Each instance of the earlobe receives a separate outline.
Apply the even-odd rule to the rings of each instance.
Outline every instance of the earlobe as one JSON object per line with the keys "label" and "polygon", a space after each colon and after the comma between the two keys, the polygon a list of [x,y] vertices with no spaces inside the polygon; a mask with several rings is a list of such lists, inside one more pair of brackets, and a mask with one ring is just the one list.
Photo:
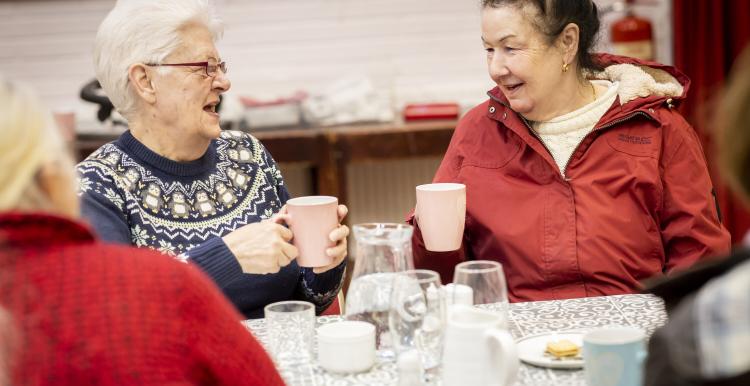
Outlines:
{"label": "earlobe", "polygon": [[138,63],[130,66],[128,70],[128,78],[136,94],[148,103],[154,103],[156,98],[155,93],[156,92],[151,73],[145,64]]}

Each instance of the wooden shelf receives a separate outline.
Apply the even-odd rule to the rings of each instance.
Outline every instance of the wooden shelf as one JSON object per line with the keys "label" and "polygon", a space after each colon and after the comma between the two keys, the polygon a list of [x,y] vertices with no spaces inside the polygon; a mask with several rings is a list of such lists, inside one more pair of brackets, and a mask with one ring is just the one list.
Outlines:
{"label": "wooden shelf", "polygon": [[[457,121],[427,121],[415,123],[398,123],[351,125],[314,128],[294,128],[252,132],[251,134],[260,140],[278,163],[308,163],[314,175],[314,185],[313,190],[316,194],[337,196],[341,202],[347,202],[346,181],[346,166],[351,163],[391,159],[400,159],[417,157],[440,156],[445,153]],[[104,144],[116,139],[117,135],[96,135],[86,134],[77,136],[76,147],[79,157],[83,158]]]}

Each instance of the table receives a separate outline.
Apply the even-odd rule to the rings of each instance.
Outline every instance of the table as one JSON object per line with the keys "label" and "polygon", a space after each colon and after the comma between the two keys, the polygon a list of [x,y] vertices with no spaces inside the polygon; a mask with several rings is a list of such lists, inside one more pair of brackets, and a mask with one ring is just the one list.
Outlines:
{"label": "table", "polygon": [[[655,329],[665,324],[667,317],[662,300],[654,296],[637,294],[639,295],[623,295],[521,303],[513,303],[510,307],[510,329],[514,337],[518,338],[546,332],[570,330],[588,330],[596,327],[614,324],[639,327],[651,335]],[[394,362],[381,361],[377,363],[369,372],[344,376],[329,373],[314,364],[292,368],[279,368],[280,372],[289,386],[332,386],[375,385],[384,386],[398,385],[397,370]],[[579,370],[553,370],[521,364],[517,386],[573,386],[584,385],[583,372]],[[248,329],[262,342],[266,340],[264,319],[243,321]],[[318,324],[330,323],[343,319],[339,316],[327,316],[317,318]]]}

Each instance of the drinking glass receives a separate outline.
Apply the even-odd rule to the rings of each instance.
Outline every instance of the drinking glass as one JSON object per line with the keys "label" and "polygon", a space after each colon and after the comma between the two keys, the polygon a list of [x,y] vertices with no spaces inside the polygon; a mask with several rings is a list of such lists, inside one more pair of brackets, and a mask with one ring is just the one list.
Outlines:
{"label": "drinking glass", "polygon": [[394,279],[390,313],[389,314],[389,325],[396,355],[401,360],[401,355],[410,351],[416,351],[419,356],[425,380],[429,382],[436,377],[441,361],[445,320],[445,310],[444,303],[441,297],[441,285],[439,273],[428,270],[411,270],[398,274]]}
{"label": "drinking glass", "polygon": [[393,359],[394,354],[389,333],[388,316],[391,305],[392,283],[396,273],[409,269],[413,269],[413,262],[411,242],[413,227],[407,224],[389,223],[354,224],[353,231],[355,238],[355,263],[351,282],[348,289],[347,296],[346,319],[351,320],[359,320],[371,323],[376,326],[376,342],[378,349],[378,356],[385,359]]}
{"label": "drinking glass", "polygon": [[315,329],[315,306],[311,303],[303,301],[283,301],[267,305],[264,309],[268,338],[268,349],[273,359],[278,363],[284,363],[284,365],[309,363],[312,358],[313,340]]}
{"label": "drinking glass", "polygon": [[[507,325],[508,314],[508,301],[506,280],[503,269],[501,264],[495,261],[481,260],[459,263],[455,268],[454,273],[453,284],[462,288],[470,288],[472,293],[473,305],[487,305],[485,308],[502,314]],[[448,303],[462,304],[460,299],[452,299]],[[458,296],[458,291],[454,291],[454,296]]]}

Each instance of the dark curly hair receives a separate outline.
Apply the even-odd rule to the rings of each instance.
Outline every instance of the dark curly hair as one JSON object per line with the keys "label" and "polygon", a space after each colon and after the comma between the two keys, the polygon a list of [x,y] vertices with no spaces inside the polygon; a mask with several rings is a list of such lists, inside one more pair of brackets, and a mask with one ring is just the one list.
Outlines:
{"label": "dark curly hair", "polygon": [[579,29],[579,39],[576,60],[580,70],[600,71],[604,68],[593,59],[592,51],[600,26],[597,7],[592,0],[481,0],[482,8],[497,8],[510,5],[523,9],[527,6],[532,6],[537,10],[539,17],[533,21],[546,37],[548,44],[552,44],[569,23],[575,23]]}

